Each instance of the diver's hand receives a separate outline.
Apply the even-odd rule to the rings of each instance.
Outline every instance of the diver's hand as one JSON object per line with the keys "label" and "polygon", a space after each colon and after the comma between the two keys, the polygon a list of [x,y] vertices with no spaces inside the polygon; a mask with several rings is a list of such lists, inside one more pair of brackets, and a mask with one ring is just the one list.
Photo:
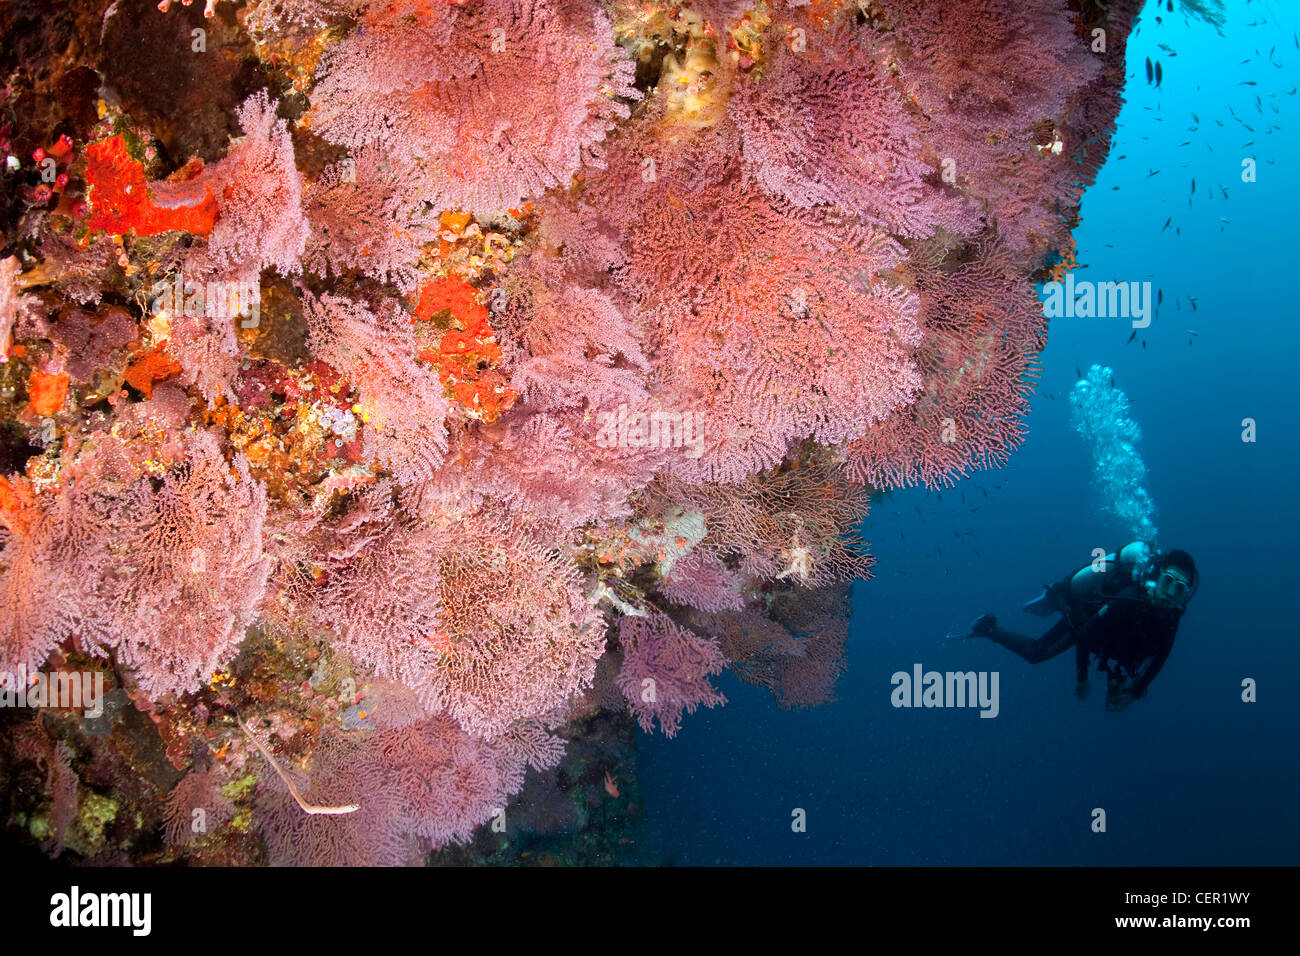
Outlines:
{"label": "diver's hand", "polygon": [[996,618],[991,614],[985,614],[973,623],[970,630],[964,634],[949,634],[945,637],[950,640],[968,640],[980,637],[989,637],[996,628]]}
{"label": "diver's hand", "polygon": [[1132,694],[1125,692],[1112,697],[1107,700],[1106,711],[1120,712],[1126,709],[1133,700]]}
{"label": "diver's hand", "polygon": [[1086,680],[1082,680],[1077,683],[1075,693],[1076,698],[1083,702],[1090,696],[1091,688],[1090,682]]}

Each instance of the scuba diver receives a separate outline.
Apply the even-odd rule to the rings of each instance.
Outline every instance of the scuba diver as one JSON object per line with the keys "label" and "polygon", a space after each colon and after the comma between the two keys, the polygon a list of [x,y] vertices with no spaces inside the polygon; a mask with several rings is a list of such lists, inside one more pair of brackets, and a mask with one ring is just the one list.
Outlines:
{"label": "scuba diver", "polygon": [[1032,639],[1001,628],[991,613],[978,618],[966,638],[989,638],[1032,664],[1054,658],[1073,646],[1076,651],[1076,696],[1082,701],[1090,695],[1089,670],[1090,658],[1096,658],[1099,673],[1107,676],[1107,711],[1121,711],[1144,694],[1170,654],[1182,615],[1198,588],[1199,578],[1192,558],[1186,551],[1154,552],[1147,543],[1134,541],[1115,554],[1109,554],[1085,566],[1058,583],[1046,586],[1042,594],[1023,607],[1040,618],[1059,613],[1063,616],[1042,637]]}

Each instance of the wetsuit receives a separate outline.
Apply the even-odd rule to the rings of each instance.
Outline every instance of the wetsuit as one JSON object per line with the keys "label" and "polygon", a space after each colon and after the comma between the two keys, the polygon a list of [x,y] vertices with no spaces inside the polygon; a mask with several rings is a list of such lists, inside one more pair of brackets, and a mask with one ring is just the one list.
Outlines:
{"label": "wetsuit", "polygon": [[1076,680],[1081,683],[1087,680],[1091,658],[1096,658],[1099,671],[1107,675],[1107,705],[1111,705],[1124,693],[1134,700],[1142,697],[1170,654],[1183,610],[1152,602],[1136,567],[1110,555],[1104,571],[1093,572],[1089,565],[1049,589],[1049,595],[1063,618],[1036,640],[996,626],[985,635],[1031,663],[1039,663],[1057,656],[1073,646],[1076,651]]}

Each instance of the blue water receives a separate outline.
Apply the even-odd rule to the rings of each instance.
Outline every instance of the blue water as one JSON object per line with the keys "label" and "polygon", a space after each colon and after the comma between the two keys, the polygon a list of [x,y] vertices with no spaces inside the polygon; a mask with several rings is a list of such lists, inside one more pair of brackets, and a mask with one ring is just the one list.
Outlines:
{"label": "blue water", "polygon": [[[781,712],[768,694],[723,677],[728,706],[687,717],[677,739],[637,736],[650,851],[684,864],[1300,864],[1300,670],[1297,380],[1296,265],[1288,261],[1297,213],[1296,176],[1300,9],[1290,2],[1229,2],[1224,37],[1205,24],[1147,8],[1129,45],[1129,83],[1110,160],[1084,201],[1078,240],[1079,279],[1151,281],[1164,295],[1157,318],[1132,344],[1126,319],[1054,320],[1026,441],[1005,469],[976,475],[943,493],[898,492],[876,505],[863,528],[879,561],[875,579],[854,584],[854,619],[837,702],[806,713]],[[1092,483],[1090,453],[1070,428],[1068,395],[1077,373],[1093,363],[1110,365],[1140,424],[1162,548],[1187,548],[1198,562],[1202,587],[1182,622],[1173,654],[1145,697],[1122,713],[1105,713],[1099,685],[1086,703],[1074,699],[1073,652],[1034,667],[986,641],[944,642],[985,610],[1025,633],[1038,633],[1044,623],[1017,610],[1044,583],[1129,540],[1123,524],[1106,512]],[[982,720],[974,709],[894,709],[889,676],[919,663],[934,670],[998,670],[1001,714]],[[1144,58],[1163,64],[1163,88],[1146,85]],[[1258,159],[1258,182],[1241,182],[1241,160]],[[1241,701],[1244,678],[1258,681],[1258,702]],[[1241,422],[1256,419],[1259,440],[1243,443]],[[1106,810],[1106,833],[1092,832],[1093,808]],[[791,832],[796,807],[807,813],[807,833]]]}

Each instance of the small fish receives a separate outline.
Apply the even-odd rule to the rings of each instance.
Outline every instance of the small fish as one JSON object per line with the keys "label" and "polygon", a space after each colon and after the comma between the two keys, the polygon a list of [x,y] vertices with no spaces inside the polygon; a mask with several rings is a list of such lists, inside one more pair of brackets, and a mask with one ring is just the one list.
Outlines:
{"label": "small fish", "polygon": [[1191,195],[1194,195],[1196,190],[1196,182],[1194,178],[1191,181]]}
{"label": "small fish", "polygon": [[1199,125],[1201,121],[1200,120],[1198,115],[1194,112],[1191,113],[1195,122]]}
{"label": "small fish", "polygon": [[1155,175],[1159,174],[1160,170],[1156,169],[1158,170],[1153,170],[1148,172],[1147,179],[1151,178]]}
{"label": "small fish", "polygon": [[1258,81],[1241,81],[1236,85],[1245,85],[1256,86]]}
{"label": "small fish", "polygon": [[1136,336],[1136,330],[1134,330],[1126,342],[1126,345],[1130,343],[1135,340]]}
{"label": "small fish", "polygon": [[1145,62],[1147,82],[1151,85],[1153,78],[1153,67],[1150,58],[1148,57]]}
{"label": "small fish", "polygon": [[1163,296],[1163,290],[1158,288],[1157,301],[1157,305],[1162,304]]}
{"label": "small fish", "polygon": [[1159,88],[1162,83],[1162,70],[1160,62],[1155,62],[1155,71],[1156,87]]}
{"label": "small fish", "polygon": [[1166,220],[1166,222],[1162,228],[1161,232],[1167,230],[1171,224],[1172,220],[1172,216]]}
{"label": "small fish", "polygon": [[1192,306],[1194,312],[1198,311],[1198,307],[1197,303],[1198,301],[1195,297],[1188,295],[1187,297]]}
{"label": "small fish", "polygon": [[1193,337],[1199,337],[1199,333],[1196,331],[1191,329],[1187,329],[1189,335]]}
{"label": "small fish", "polygon": [[1076,375],[1078,379],[1082,380],[1083,376],[1081,371],[1076,364]]}

